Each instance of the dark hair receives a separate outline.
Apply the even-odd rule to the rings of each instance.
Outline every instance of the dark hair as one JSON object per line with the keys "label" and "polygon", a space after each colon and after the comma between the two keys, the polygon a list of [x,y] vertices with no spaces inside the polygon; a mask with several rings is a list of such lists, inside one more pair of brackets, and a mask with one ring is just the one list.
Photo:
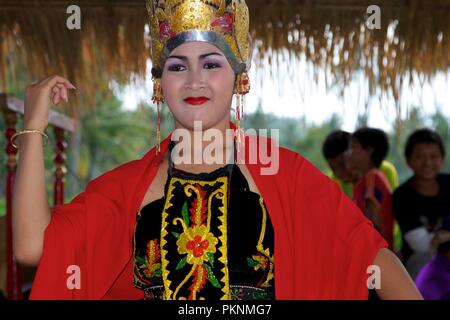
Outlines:
{"label": "dark hair", "polygon": [[351,138],[351,134],[345,131],[337,130],[330,133],[326,138],[322,146],[322,152],[325,159],[330,159],[335,157],[347,151],[350,146]]}
{"label": "dark hair", "polygon": [[443,159],[446,153],[444,145],[442,140],[439,134],[429,129],[425,128],[424,129],[420,129],[413,132],[408,138],[406,143],[405,150],[404,154],[406,159],[410,158],[413,152],[415,145],[421,143],[425,143],[436,144],[439,148]]}
{"label": "dark hair", "polygon": [[356,139],[361,145],[365,149],[372,147],[373,151],[371,155],[371,160],[374,166],[379,167],[382,162],[386,156],[389,150],[389,144],[388,139],[386,133],[382,130],[374,128],[369,128],[361,128],[353,133],[352,138]]}

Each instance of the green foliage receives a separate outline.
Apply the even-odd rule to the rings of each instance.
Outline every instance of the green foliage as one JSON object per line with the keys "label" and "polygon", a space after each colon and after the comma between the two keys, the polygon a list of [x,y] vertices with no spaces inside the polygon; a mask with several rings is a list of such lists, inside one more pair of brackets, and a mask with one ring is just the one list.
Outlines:
{"label": "green foliage", "polygon": [[[68,163],[70,175],[69,179],[76,185],[72,188],[74,195],[83,189],[88,182],[103,173],[121,164],[140,158],[156,144],[156,111],[150,106],[141,106],[136,110],[132,111],[121,108],[121,103],[115,96],[108,99],[98,97],[98,102],[94,110],[86,112],[80,120],[80,137],[79,142],[75,139],[71,140],[72,145],[68,149],[70,158],[77,157],[70,152],[79,149],[78,162]],[[168,110],[162,110],[161,133],[162,138],[169,134],[173,126],[168,116]],[[75,143],[79,143],[79,148],[73,148]]]}
{"label": "green foliage", "polygon": [[4,217],[6,214],[6,201],[5,197],[0,197],[0,218]]}
{"label": "green foliage", "polygon": [[332,115],[328,120],[323,123],[318,125],[312,124],[308,124],[305,118],[298,119],[292,118],[279,118],[272,114],[264,114],[260,107],[252,114],[246,115],[245,122],[245,128],[264,129],[264,128],[279,129],[280,139],[280,145],[300,153],[324,173],[328,171],[328,167],[322,155],[322,144],[328,134],[332,131],[338,129],[341,125],[341,119],[336,115]]}

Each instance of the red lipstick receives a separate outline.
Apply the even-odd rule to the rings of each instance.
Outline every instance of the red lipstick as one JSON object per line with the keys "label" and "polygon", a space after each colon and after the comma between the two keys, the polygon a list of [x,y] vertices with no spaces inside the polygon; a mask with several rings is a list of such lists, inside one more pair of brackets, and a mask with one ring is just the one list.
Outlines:
{"label": "red lipstick", "polygon": [[210,99],[206,97],[189,97],[183,100],[190,105],[201,105],[205,103]]}

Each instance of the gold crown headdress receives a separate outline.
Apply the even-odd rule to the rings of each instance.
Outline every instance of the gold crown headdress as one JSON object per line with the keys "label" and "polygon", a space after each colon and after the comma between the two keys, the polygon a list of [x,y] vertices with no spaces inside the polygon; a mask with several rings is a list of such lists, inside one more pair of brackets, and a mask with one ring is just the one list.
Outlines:
{"label": "gold crown headdress", "polygon": [[216,45],[225,55],[236,74],[240,74],[246,71],[250,59],[249,28],[249,14],[245,0],[147,0],[147,9],[149,13],[152,57],[153,66],[152,73],[155,78],[160,78],[165,61],[169,53],[178,46],[186,42],[197,41],[206,42]]}

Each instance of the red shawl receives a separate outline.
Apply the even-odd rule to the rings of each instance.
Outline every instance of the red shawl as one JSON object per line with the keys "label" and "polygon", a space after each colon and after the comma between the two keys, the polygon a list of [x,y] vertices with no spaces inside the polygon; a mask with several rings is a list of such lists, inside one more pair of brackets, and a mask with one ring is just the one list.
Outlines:
{"label": "red shawl", "polygon": [[[372,264],[379,249],[388,245],[360,211],[341,191],[338,185],[325,176],[299,154],[284,148],[279,148],[279,169],[277,175],[261,175],[262,164],[246,164],[266,203],[275,231],[275,287],[277,299],[367,299],[367,267]],[[166,138],[161,145],[161,153],[157,156],[153,147],[142,159],[129,162],[106,173],[89,183],[85,191],[79,195],[69,204],[59,206],[54,210],[51,221],[45,232],[44,249],[35,278],[31,294],[31,299],[101,299],[107,297],[107,293],[131,259],[133,234],[136,216],[147,189],[156,174],[158,166],[169,145],[170,138]],[[68,289],[67,280],[72,273],[66,273],[70,265],[80,266],[81,289]],[[123,299],[139,298],[138,289],[134,289],[136,293],[132,296],[124,296]]]}

